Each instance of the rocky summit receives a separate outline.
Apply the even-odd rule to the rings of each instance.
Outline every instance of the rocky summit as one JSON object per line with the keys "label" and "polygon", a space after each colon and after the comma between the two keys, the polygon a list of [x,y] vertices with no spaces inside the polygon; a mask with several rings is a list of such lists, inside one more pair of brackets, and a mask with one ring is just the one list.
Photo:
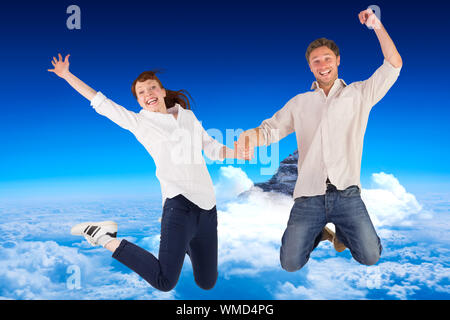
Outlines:
{"label": "rocky summit", "polygon": [[255,183],[255,187],[260,187],[263,191],[268,192],[273,191],[293,196],[295,185],[298,175],[297,167],[298,159],[298,149],[292,154],[290,155],[281,162],[276,174],[271,177],[271,179],[266,182],[259,183]]}

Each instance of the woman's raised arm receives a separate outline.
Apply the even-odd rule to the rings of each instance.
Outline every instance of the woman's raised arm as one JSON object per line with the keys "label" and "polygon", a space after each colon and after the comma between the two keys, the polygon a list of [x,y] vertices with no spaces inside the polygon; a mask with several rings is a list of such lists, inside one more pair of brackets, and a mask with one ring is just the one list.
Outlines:
{"label": "woman's raised arm", "polygon": [[69,71],[69,59],[70,53],[63,60],[61,54],[58,54],[59,59],[54,58],[51,62],[54,68],[55,69],[48,69],[49,72],[53,72],[61,78],[65,80],[77,91],[83,96],[90,101],[94,98],[97,93],[96,91],[87,85],[75,76]]}

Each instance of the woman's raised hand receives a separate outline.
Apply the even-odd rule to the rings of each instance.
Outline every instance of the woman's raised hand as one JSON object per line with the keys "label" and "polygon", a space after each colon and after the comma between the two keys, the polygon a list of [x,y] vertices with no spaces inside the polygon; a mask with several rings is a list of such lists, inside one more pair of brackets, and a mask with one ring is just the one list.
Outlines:
{"label": "woman's raised hand", "polygon": [[52,61],[51,62],[54,68],[55,69],[48,69],[49,72],[52,72],[59,76],[59,77],[64,78],[69,72],[69,62],[68,57],[69,59],[70,54],[67,55],[63,61],[61,54],[58,54],[58,61],[54,56]]}
{"label": "woman's raised hand", "polygon": [[48,69],[48,71],[54,73],[65,80],[77,91],[83,96],[90,101],[94,98],[97,93],[96,91],[83,82],[69,71],[69,63],[68,59],[70,55],[67,55],[63,61],[61,54],[58,54],[59,59],[54,58],[51,62],[54,68],[55,69]]}

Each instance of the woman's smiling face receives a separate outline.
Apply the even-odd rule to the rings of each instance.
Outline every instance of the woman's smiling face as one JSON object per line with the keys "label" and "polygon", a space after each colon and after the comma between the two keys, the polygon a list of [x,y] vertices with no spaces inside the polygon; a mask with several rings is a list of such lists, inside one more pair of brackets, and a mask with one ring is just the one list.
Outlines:
{"label": "woman's smiling face", "polygon": [[142,82],[137,82],[135,88],[137,99],[140,106],[144,109],[153,112],[166,112],[166,106],[164,100],[166,96],[166,91],[160,85],[156,80],[149,79]]}

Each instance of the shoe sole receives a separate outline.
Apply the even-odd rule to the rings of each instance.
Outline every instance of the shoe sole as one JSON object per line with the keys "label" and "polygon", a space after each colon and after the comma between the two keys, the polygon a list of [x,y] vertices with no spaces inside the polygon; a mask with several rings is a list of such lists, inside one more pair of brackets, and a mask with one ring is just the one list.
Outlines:
{"label": "shoe sole", "polygon": [[74,235],[83,235],[83,231],[85,230],[87,226],[92,225],[93,225],[101,227],[110,227],[114,228],[114,232],[117,232],[117,223],[113,221],[104,221],[100,222],[87,222],[81,223],[76,225],[71,228],[71,234]]}
{"label": "shoe sole", "polygon": [[333,242],[334,249],[338,252],[343,252],[346,248],[346,246],[338,240],[337,239],[336,237]]}

